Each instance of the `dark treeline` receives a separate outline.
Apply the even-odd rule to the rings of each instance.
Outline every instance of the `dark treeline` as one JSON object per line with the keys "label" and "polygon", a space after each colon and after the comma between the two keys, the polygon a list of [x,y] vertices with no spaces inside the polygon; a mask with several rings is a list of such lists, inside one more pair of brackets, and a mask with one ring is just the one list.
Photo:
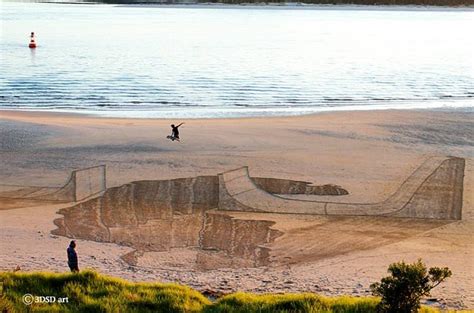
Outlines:
{"label": "dark treeline", "polygon": [[[71,2],[91,2],[111,4],[195,4],[206,3],[229,4],[277,4],[288,3],[311,4],[343,4],[366,5],[422,5],[445,6],[474,6],[474,0],[305,0],[301,1],[281,0],[272,0],[268,1],[260,0],[102,0],[96,1],[92,0],[76,1]],[[57,1],[53,0],[52,2],[67,2],[68,0],[60,1],[62,0]]]}
{"label": "dark treeline", "polygon": [[[308,4],[345,4],[368,5],[424,5],[447,6],[459,6],[474,5],[474,0],[306,0],[297,3]],[[144,1],[140,0],[136,1],[130,0],[104,0],[96,2],[109,3],[134,4],[151,4],[155,3],[170,4],[206,3],[238,4],[262,4],[283,3],[290,2],[288,1],[280,0],[262,1],[258,0],[254,1],[250,0],[215,0],[193,1],[177,1],[173,0],[153,1]]]}

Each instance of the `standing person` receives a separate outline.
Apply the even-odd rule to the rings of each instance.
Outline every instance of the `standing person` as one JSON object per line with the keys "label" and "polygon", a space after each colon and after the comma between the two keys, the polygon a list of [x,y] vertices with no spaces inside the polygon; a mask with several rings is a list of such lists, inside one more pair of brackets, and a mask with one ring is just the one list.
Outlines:
{"label": "standing person", "polygon": [[179,132],[178,128],[185,123],[183,122],[176,126],[173,124],[171,124],[172,132],[172,133],[171,137],[174,138],[174,139],[179,141],[180,137],[179,136]]}
{"label": "standing person", "polygon": [[68,264],[68,265],[71,270],[71,272],[79,272],[77,254],[75,250],[76,244],[74,240],[72,242],[71,240],[69,247],[67,248]]}

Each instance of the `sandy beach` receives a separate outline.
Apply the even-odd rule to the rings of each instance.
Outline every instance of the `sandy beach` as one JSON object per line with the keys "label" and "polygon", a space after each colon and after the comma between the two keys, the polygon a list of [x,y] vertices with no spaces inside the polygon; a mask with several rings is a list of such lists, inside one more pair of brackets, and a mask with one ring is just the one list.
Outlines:
{"label": "sandy beach", "polygon": [[[310,182],[316,185],[333,184],[346,189],[350,194],[338,196],[312,196],[342,202],[376,202],[388,198],[423,161],[432,156],[453,156],[465,159],[464,184],[461,220],[425,221],[387,218],[383,220],[367,217],[337,217],[239,212],[229,213],[235,219],[272,221],[274,229],[283,233],[270,247],[273,264],[258,267],[199,269],[191,266],[196,253],[193,249],[177,248],[162,252],[151,251],[140,253],[132,265],[121,257],[135,249],[116,244],[77,239],[80,268],[93,268],[103,273],[138,281],[176,281],[203,290],[224,291],[289,292],[312,291],[330,295],[342,294],[369,295],[369,285],[384,276],[389,263],[404,260],[411,263],[421,257],[428,266],[448,266],[454,275],[432,292],[437,304],[455,308],[474,309],[474,237],[474,162],[474,113],[413,110],[374,111],[326,113],[296,117],[229,119],[187,119],[180,130],[182,142],[167,141],[171,123],[181,122],[161,119],[121,119],[55,113],[0,111],[0,192],[10,189],[12,185],[54,187],[63,186],[72,170],[104,164],[107,168],[107,188],[142,180],[161,180],[215,174],[248,165],[251,176],[280,178]],[[52,220],[62,217],[56,211],[69,207],[71,203],[36,203],[15,207],[2,200],[0,210],[0,269],[11,270],[19,265],[22,270],[67,271],[65,250],[70,238],[50,234],[56,227]],[[287,263],[283,258],[297,256]],[[375,240],[381,233],[384,240]]]}

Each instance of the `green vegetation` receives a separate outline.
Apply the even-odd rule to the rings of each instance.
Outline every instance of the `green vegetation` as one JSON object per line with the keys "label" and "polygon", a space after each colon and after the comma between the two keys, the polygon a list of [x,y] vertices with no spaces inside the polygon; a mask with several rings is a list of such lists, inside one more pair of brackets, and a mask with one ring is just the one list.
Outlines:
{"label": "green vegetation", "polygon": [[275,294],[257,295],[245,293],[236,293],[221,298],[212,306],[205,310],[206,313],[236,313],[257,312],[262,313],[285,312],[290,312],[327,313],[331,312],[364,313],[376,312],[376,307],[379,301],[375,298],[338,297],[330,298],[308,293],[302,294]]}
{"label": "green vegetation", "polygon": [[394,313],[407,313],[418,312],[421,298],[425,296],[429,296],[431,290],[453,274],[447,267],[443,268],[434,267],[427,270],[426,266],[420,259],[412,264],[407,264],[403,262],[394,263],[389,266],[388,270],[391,275],[381,279],[381,282],[372,284],[371,287],[373,294],[382,298],[377,307],[379,312]]}
{"label": "green vegetation", "polygon": [[[214,313],[224,312],[228,313],[249,312],[269,313],[278,312],[319,312],[351,312],[376,313],[379,298],[371,297],[337,297],[331,298],[308,293],[302,294],[273,294],[259,295],[244,293],[237,293],[225,296],[213,303],[198,292],[188,287],[175,284],[141,283],[133,283],[123,280],[102,275],[89,271],[85,271],[75,274],[71,273],[61,274],[37,272],[33,273],[0,273],[0,280],[3,284],[0,297],[0,312],[159,312],[191,312]],[[22,303],[23,294],[30,294],[34,296],[56,296],[56,303],[34,303],[28,306]],[[427,313],[440,311],[423,307],[419,312]],[[61,297],[68,297],[68,303],[57,303]]]}
{"label": "green vegetation", "polygon": [[[0,273],[0,279],[3,283],[3,294],[0,303],[0,311],[15,312],[25,312],[28,308],[30,312],[159,312],[201,312],[204,307],[211,303],[204,296],[188,287],[175,284],[141,283],[131,283],[120,279],[104,276],[91,271],[84,271],[77,274],[69,273],[65,274],[43,273]],[[68,303],[33,303],[27,307],[22,301],[23,294],[30,294],[34,296],[53,296],[57,298],[68,297]]]}

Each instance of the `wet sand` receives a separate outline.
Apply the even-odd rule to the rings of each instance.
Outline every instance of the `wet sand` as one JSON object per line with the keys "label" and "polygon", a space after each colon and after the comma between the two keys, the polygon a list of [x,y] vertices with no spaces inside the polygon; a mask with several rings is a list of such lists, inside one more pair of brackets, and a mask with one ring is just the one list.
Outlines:
{"label": "wet sand", "polygon": [[[118,186],[135,180],[151,180],[210,175],[248,164],[252,176],[283,178],[313,182],[318,185],[337,184],[348,190],[350,195],[338,196],[338,201],[373,202],[383,200],[427,157],[435,155],[451,155],[466,159],[462,220],[427,226],[400,227],[396,239],[347,249],[347,236],[366,238],[368,231],[381,232],[398,223],[384,223],[362,218],[324,222],[324,228],[319,227],[325,218],[314,216],[290,216],[282,214],[234,213],[242,218],[271,220],[275,222],[274,228],[285,232],[284,236],[276,240],[273,249],[275,262],[272,266],[248,269],[217,269],[202,271],[189,268],[196,252],[191,249],[175,249],[170,252],[147,252],[138,258],[136,268],[119,258],[133,249],[112,244],[78,240],[78,250],[81,268],[90,267],[105,273],[135,280],[179,281],[202,290],[209,289],[226,292],[240,290],[263,292],[312,291],[328,294],[367,294],[369,285],[383,276],[389,263],[401,260],[414,261],[420,257],[430,266],[449,266],[454,276],[434,291],[434,296],[441,298],[451,307],[474,308],[473,282],[474,277],[473,198],[474,114],[458,112],[404,111],[386,111],[326,113],[308,116],[285,118],[214,119],[186,120],[181,130],[182,143],[172,142],[166,139],[170,131],[171,120],[114,119],[62,114],[0,111],[0,183],[0,191],[9,185],[61,186],[72,169],[107,164],[107,186]],[[67,204],[45,204],[37,207],[11,209],[7,206],[0,213],[0,268],[11,269],[18,265],[25,270],[66,271],[65,249],[70,239],[50,234],[59,208],[71,206]],[[292,249],[308,251],[289,263],[277,261],[292,255]],[[325,243],[338,249],[323,249]]]}

